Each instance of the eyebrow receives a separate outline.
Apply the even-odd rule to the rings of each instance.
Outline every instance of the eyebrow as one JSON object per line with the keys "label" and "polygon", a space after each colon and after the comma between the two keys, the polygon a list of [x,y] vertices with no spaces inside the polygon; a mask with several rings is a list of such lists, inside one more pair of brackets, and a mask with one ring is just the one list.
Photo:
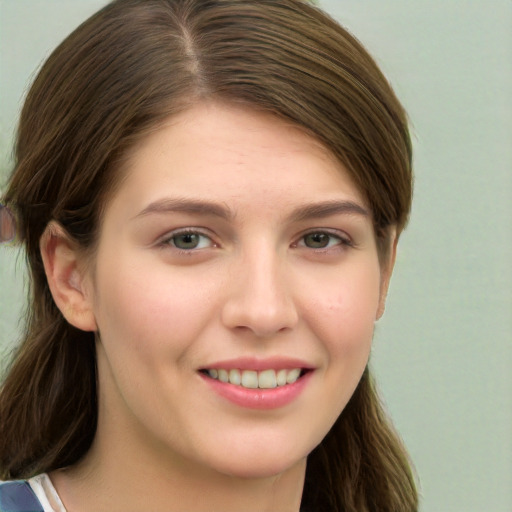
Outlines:
{"label": "eyebrow", "polygon": [[370,217],[369,211],[359,204],[353,201],[335,200],[316,203],[312,203],[308,205],[304,205],[298,208],[289,216],[292,221],[298,222],[311,219],[318,219],[340,214],[347,215],[353,215],[366,217]]}
{"label": "eyebrow", "polygon": [[[133,218],[135,219],[154,214],[174,213],[178,212],[214,216],[226,220],[233,220],[236,216],[228,207],[221,204],[209,201],[185,198],[164,198],[151,203]],[[323,218],[335,215],[354,215],[366,217],[370,217],[369,211],[359,204],[352,201],[336,200],[322,202],[303,205],[295,209],[288,218],[294,222],[300,222],[306,220]]]}
{"label": "eyebrow", "polygon": [[151,203],[135,216],[134,219],[144,217],[151,214],[168,213],[191,213],[195,214],[215,216],[226,220],[230,220],[234,218],[234,213],[227,207],[218,203],[208,201],[185,198],[165,198]]}

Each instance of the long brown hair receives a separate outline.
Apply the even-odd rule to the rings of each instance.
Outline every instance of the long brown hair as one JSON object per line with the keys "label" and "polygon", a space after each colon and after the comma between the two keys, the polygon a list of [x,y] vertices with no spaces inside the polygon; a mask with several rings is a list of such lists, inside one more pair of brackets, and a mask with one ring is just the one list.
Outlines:
{"label": "long brown hair", "polygon": [[[24,244],[31,275],[30,303],[23,340],[7,374],[0,393],[0,478],[22,478],[74,464],[86,453],[96,432],[97,402],[94,334],[76,330],[65,321],[50,294],[39,250],[39,239],[50,220],[57,220],[84,251],[94,252],[103,207],[119,182],[120,163],[128,148],[162,121],[202,99],[217,99],[263,110],[297,124],[325,145],[346,167],[371,208],[381,257],[386,257],[387,227],[396,226],[399,233],[407,222],[412,196],[411,149],[406,116],[384,76],[358,41],[319,9],[299,0],[115,0],[80,26],[54,51],[31,86],[21,115],[17,138],[15,167],[4,200],[17,214],[20,241]],[[383,410],[367,368],[351,400],[321,444],[309,455],[302,506],[307,510],[358,512],[414,512],[418,499],[408,457]]]}

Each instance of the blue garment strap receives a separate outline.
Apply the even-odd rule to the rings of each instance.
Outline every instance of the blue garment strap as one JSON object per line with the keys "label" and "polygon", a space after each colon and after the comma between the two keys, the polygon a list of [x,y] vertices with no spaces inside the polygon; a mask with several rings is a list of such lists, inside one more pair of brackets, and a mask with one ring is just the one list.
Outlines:
{"label": "blue garment strap", "polygon": [[0,512],[44,512],[43,508],[27,481],[20,480],[0,483]]}

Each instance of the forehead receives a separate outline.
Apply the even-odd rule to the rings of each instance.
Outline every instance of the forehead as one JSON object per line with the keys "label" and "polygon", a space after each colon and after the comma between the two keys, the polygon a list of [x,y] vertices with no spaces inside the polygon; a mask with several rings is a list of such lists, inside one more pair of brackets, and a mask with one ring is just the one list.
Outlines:
{"label": "forehead", "polygon": [[287,202],[339,199],[340,193],[347,200],[363,202],[360,194],[343,165],[317,140],[296,126],[270,114],[236,106],[214,103],[203,103],[195,106],[170,119],[135,145],[125,157],[122,172],[124,179],[112,201],[138,209],[164,196],[197,198],[232,202],[234,207],[251,202],[260,207],[276,206],[276,201],[284,207]]}

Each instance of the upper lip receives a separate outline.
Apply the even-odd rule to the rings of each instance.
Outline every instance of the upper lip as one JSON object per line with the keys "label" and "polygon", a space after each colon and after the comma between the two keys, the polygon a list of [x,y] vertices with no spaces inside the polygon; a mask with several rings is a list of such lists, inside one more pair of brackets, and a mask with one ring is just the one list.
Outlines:
{"label": "upper lip", "polygon": [[297,368],[311,370],[315,368],[314,366],[302,360],[295,358],[283,357],[277,356],[275,357],[261,359],[253,357],[243,357],[226,360],[216,361],[200,368],[201,370],[214,369],[222,369],[229,370],[233,369],[262,371],[269,369],[274,369],[278,370],[285,369],[293,369]]}

